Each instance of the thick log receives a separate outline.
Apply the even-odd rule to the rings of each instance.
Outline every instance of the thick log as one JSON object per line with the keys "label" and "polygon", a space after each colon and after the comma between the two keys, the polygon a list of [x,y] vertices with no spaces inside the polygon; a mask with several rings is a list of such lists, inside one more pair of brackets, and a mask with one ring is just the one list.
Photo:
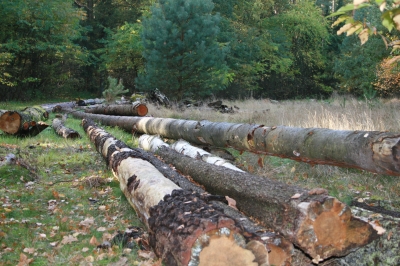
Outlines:
{"label": "thick log", "polygon": [[[156,254],[164,260],[167,265],[210,265],[215,261],[219,261],[220,265],[258,265],[258,261],[265,261],[268,256],[268,252],[266,248],[260,250],[260,245],[251,241],[246,243],[245,237],[252,237],[250,233],[244,231],[236,221],[223,213],[223,210],[209,204],[207,195],[182,189],[166,178],[153,166],[148,161],[135,157],[136,152],[103,130],[99,128],[91,121],[84,119],[82,125],[99,152],[104,156],[111,167],[114,174],[120,181],[120,186],[128,200],[149,230],[150,236],[150,243]],[[217,250],[218,254],[212,252]]]}
{"label": "thick log", "polygon": [[81,118],[87,117],[99,121],[105,125],[118,126],[126,130],[152,135],[159,135],[172,139],[183,139],[193,144],[206,145],[221,147],[231,147],[241,151],[247,151],[290,159],[311,164],[324,164],[361,169],[376,173],[389,175],[400,176],[400,133],[369,131],[355,131],[335,130],[319,128],[300,128],[280,126],[268,127],[262,125],[240,124],[221,122],[183,120],[164,118],[107,116],[103,115],[86,114],[75,111],[74,116]]}
{"label": "thick log", "polygon": [[343,256],[362,246],[366,245],[379,236],[377,232],[372,225],[352,215],[350,208],[335,198],[328,196],[325,189],[316,189],[308,190],[269,179],[223,168],[184,156],[162,145],[157,152],[166,162],[173,165],[184,174],[190,176],[195,181],[201,184],[211,193],[226,195],[236,200],[238,208],[246,214],[259,220],[264,225],[277,231],[312,257],[315,264],[331,256]]}
{"label": "thick log", "polygon": [[[243,172],[243,171],[229,162],[222,158],[214,155],[204,150],[191,145],[191,144],[184,140],[179,140],[174,142],[170,147],[180,153],[196,159],[200,159],[208,163],[225,167],[236,171]],[[156,152],[160,146],[168,146],[168,144],[162,141],[158,136],[153,136],[144,134],[139,138],[138,143],[139,147],[143,148],[144,150],[149,151]]]}
{"label": "thick log", "polygon": [[148,109],[146,105],[146,104],[139,102],[135,102],[131,104],[117,105],[102,105],[93,107],[89,107],[85,109],[86,114],[87,113],[100,114],[108,115],[125,116],[144,116],[148,113]]}
{"label": "thick log", "polygon": [[63,119],[55,118],[54,120],[53,118],[52,126],[56,133],[60,136],[67,139],[71,139],[80,138],[80,134],[76,131],[72,129],[65,126],[64,123],[65,118]]}
{"label": "thick log", "polygon": [[[255,223],[248,217],[244,215],[240,212],[221,201],[212,201],[213,204],[223,209],[224,213],[240,222],[246,232],[250,232],[256,236],[258,241],[262,241],[266,246],[269,251],[268,258],[269,265],[291,265],[292,258],[294,251],[293,244],[281,236]],[[207,193],[201,186],[190,181],[185,177],[172,170],[169,165],[161,161],[152,154],[141,150],[142,149],[134,149],[135,153],[135,156],[150,162],[153,165],[166,177],[182,188],[189,190],[195,191],[201,194]],[[154,136],[148,136],[139,141],[143,145],[148,149],[154,151],[158,150],[159,146],[164,146],[168,147],[168,145],[159,138]]]}
{"label": "thick log", "polygon": [[0,130],[1,130],[9,134],[21,136],[33,136],[39,134],[43,130],[49,126],[45,123],[40,120],[46,120],[48,117],[48,112],[42,108],[37,106],[32,107],[28,107],[21,111],[14,111],[4,110],[0,111]]}

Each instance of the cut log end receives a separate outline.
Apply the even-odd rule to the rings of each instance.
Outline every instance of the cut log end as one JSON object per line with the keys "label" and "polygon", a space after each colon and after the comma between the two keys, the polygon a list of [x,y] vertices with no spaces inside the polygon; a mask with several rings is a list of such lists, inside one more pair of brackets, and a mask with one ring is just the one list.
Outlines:
{"label": "cut log end", "polygon": [[297,233],[297,237],[301,246],[304,247],[306,252],[314,258],[314,264],[332,256],[342,256],[346,255],[355,249],[359,247],[367,244],[378,237],[378,235],[371,225],[353,216],[349,207],[336,199],[328,196],[323,202],[315,201],[308,203],[301,203],[307,216],[303,221]]}
{"label": "cut log end", "polygon": [[[192,259],[189,263],[189,265],[210,266],[241,266],[243,265],[256,266],[260,265],[256,261],[256,257],[251,249],[252,247],[256,253],[259,246],[254,241],[249,245],[249,249],[244,248],[244,238],[238,234],[233,233],[227,228],[220,228],[219,230],[215,230],[208,232],[197,239],[193,248],[192,249]],[[260,259],[268,260],[268,253],[264,246],[265,253],[259,252],[261,254]],[[266,259],[262,258],[266,256]],[[261,245],[261,243],[257,242]]]}
{"label": "cut log end", "polygon": [[21,116],[16,112],[10,111],[6,111],[8,112],[3,113],[0,118],[0,129],[5,132],[10,134],[14,134],[18,132],[20,130]]}
{"label": "cut log end", "polygon": [[144,104],[139,104],[136,108],[136,109],[138,116],[144,116],[148,113],[148,109],[146,105]]}

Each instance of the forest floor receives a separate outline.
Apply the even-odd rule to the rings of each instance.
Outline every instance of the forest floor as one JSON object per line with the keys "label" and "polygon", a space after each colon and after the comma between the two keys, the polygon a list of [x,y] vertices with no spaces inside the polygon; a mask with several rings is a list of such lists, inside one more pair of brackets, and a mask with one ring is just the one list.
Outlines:
{"label": "forest floor", "polygon": [[[160,261],[154,260],[152,253],[144,250],[142,245],[124,246],[120,243],[108,247],[115,235],[134,226],[143,227],[132,208],[126,200],[110,170],[84,132],[78,119],[69,118],[65,125],[79,132],[82,138],[74,140],[66,140],[58,136],[51,127],[45,130],[35,137],[19,138],[0,133],[0,158],[12,153],[17,156],[19,164],[0,167],[0,265],[160,265]],[[178,109],[168,109],[148,104],[150,116],[165,117],[198,120],[206,119],[211,121],[261,124],[269,126],[280,125],[303,127],[322,127],[336,129],[389,131],[400,132],[400,102],[395,99],[367,101],[346,97],[337,97],[326,100],[310,100],[275,102],[267,99],[261,100],[227,101],[223,104],[237,107],[235,113],[220,113],[205,107]],[[240,167],[252,173],[308,188],[322,187],[327,189],[330,194],[349,204],[354,201],[371,205],[378,203],[387,210],[400,211],[400,183],[398,177],[384,176],[353,169],[346,169],[330,166],[310,166],[306,164],[268,156],[256,155],[229,150],[236,159],[235,163]],[[105,127],[107,131],[130,146],[137,147],[137,137],[117,128]],[[28,106],[34,103],[0,103],[1,109],[12,110]],[[49,120],[55,117],[52,113]]]}

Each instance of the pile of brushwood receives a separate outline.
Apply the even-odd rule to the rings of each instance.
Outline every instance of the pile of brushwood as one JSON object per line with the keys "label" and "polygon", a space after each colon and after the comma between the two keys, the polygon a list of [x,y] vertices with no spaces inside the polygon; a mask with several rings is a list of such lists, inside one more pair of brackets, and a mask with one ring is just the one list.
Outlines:
{"label": "pile of brushwood", "polygon": [[[363,131],[344,131],[316,128],[299,128],[280,126],[267,127],[262,125],[225,123],[146,117],[107,107],[95,112],[91,109],[81,110],[74,109],[70,104],[59,104],[52,107],[52,111],[62,112],[61,121],[69,114],[82,120],[82,126],[99,153],[103,156],[114,175],[119,180],[121,189],[149,232],[149,244],[157,255],[168,265],[305,265],[313,264],[328,265],[400,265],[398,246],[400,236],[398,212],[377,214],[362,208],[351,208],[321,188],[306,189],[248,173],[237,167],[230,161],[219,157],[198,147],[229,147],[237,150],[282,157],[313,164],[325,164],[362,169],[380,174],[400,176],[400,166],[396,152],[400,147],[400,138],[398,133]],[[130,132],[143,135],[139,138],[139,148],[129,147],[97,125],[117,126]],[[170,140],[167,144],[160,136]]]}

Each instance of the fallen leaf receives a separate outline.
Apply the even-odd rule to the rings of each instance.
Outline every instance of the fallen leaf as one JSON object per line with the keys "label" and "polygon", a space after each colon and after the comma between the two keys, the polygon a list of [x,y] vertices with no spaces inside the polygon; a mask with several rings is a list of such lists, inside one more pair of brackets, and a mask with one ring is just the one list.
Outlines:
{"label": "fallen leaf", "polygon": [[313,188],[315,189],[311,189],[308,193],[310,195],[315,195],[328,194],[328,191],[326,189],[320,188]]}
{"label": "fallen leaf", "polygon": [[152,251],[137,250],[139,251],[137,252],[139,257],[143,259],[151,259],[156,258],[156,256],[154,252]]}
{"label": "fallen leaf", "polygon": [[106,206],[104,205],[101,206],[100,205],[98,209],[102,211],[105,211],[106,210]]}
{"label": "fallen leaf", "polygon": [[18,264],[16,265],[19,266],[25,266],[30,264],[33,260],[34,259],[28,259],[28,258],[25,254],[21,253],[20,254],[20,259]]}
{"label": "fallen leaf", "polygon": [[258,159],[258,164],[262,169],[264,166],[264,164],[263,159],[264,158],[260,157]]}
{"label": "fallen leaf", "polygon": [[85,247],[83,249],[82,247],[82,252],[86,252],[89,251],[89,248]]}
{"label": "fallen leaf", "polygon": [[94,218],[92,217],[88,217],[90,218],[87,218],[79,223],[80,227],[81,226],[89,227],[94,224]]}
{"label": "fallen leaf", "polygon": [[69,236],[64,236],[62,242],[61,240],[61,244],[72,244],[70,243],[75,242],[79,240],[75,237],[71,235],[67,235]]}
{"label": "fallen leaf", "polygon": [[97,231],[102,232],[107,231],[107,228],[103,227],[99,227],[98,229],[97,227]]}
{"label": "fallen leaf", "polygon": [[387,240],[390,240],[393,234],[393,232],[391,231],[388,233]]}
{"label": "fallen leaf", "polygon": [[89,242],[89,244],[93,245],[94,246],[98,246],[99,244],[99,243],[95,236],[92,236],[92,237]]}
{"label": "fallen leaf", "polygon": [[291,198],[291,199],[295,199],[300,198],[301,194],[299,193],[294,194]]}
{"label": "fallen leaf", "polygon": [[228,197],[230,196],[225,196],[225,197],[228,202],[228,206],[229,206],[237,210],[236,203],[236,201],[232,198]]}
{"label": "fallen leaf", "polygon": [[34,248],[26,248],[22,251],[29,254],[34,254],[35,250]]}
{"label": "fallen leaf", "polygon": [[120,257],[119,261],[109,264],[109,266],[120,266],[131,265],[129,264],[128,263],[128,258],[126,257]]}
{"label": "fallen leaf", "polygon": [[59,242],[57,240],[56,242],[52,242],[51,241],[50,246],[55,247],[57,246]]}

